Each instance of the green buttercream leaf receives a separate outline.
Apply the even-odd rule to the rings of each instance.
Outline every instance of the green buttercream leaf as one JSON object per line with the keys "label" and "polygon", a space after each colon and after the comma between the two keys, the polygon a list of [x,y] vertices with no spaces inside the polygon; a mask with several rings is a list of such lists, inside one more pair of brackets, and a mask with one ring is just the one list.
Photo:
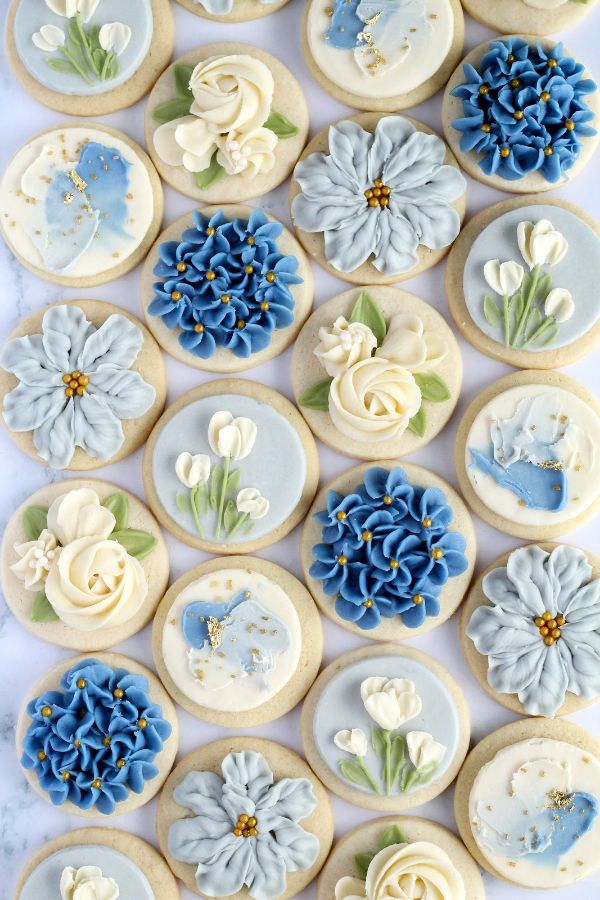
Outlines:
{"label": "green buttercream leaf", "polygon": [[546,273],[539,281],[537,290],[537,294],[541,301],[544,301],[548,294],[552,288],[552,278],[550,273]]}
{"label": "green buttercream leaf", "polygon": [[501,318],[500,312],[496,303],[490,295],[486,295],[484,299],[483,306],[484,316],[487,322],[492,326],[497,326],[500,324]]}
{"label": "green buttercream leaf", "polygon": [[403,773],[401,781],[401,791],[406,792],[419,780],[419,771],[415,768],[409,768],[407,767]]}
{"label": "green buttercream leaf", "polygon": [[328,377],[308,388],[302,393],[299,399],[299,405],[312,409],[322,411],[328,411],[329,389],[334,378]]}
{"label": "green buttercream leaf", "polygon": [[426,428],[426,415],[424,405],[422,404],[419,410],[408,422],[408,429],[420,437],[424,436]]}
{"label": "green buttercream leaf", "polygon": [[554,325],[542,334],[542,340],[538,341],[539,346],[546,346],[553,342],[557,335],[558,329],[558,325]]}
{"label": "green buttercream leaf", "polygon": [[36,595],[32,607],[30,617],[32,622],[42,623],[55,621],[59,618],[54,609],[48,600],[44,591],[42,591]]}
{"label": "green buttercream leaf", "polygon": [[236,491],[239,486],[241,478],[241,469],[238,468],[230,471],[227,483],[227,491],[232,493]]}
{"label": "green buttercream leaf", "polygon": [[176,495],[176,504],[180,512],[186,514],[191,512],[191,505],[189,496],[186,492],[182,491],[178,491]]}
{"label": "green buttercream leaf", "polygon": [[72,64],[71,62],[65,59],[53,58],[46,59],[46,64],[52,69],[62,73],[75,74],[79,74],[76,68]]}
{"label": "green buttercream leaf", "polygon": [[151,533],[141,530],[127,528],[119,531],[115,531],[110,535],[110,539],[119,542],[126,550],[128,554],[140,560],[146,558],[153,550],[157,544],[157,540]]}
{"label": "green buttercream leaf", "polygon": [[404,761],[406,744],[403,736],[398,735],[393,739],[391,747],[391,757],[390,766],[391,776],[390,781],[392,785],[395,783],[399,775],[400,769]]}
{"label": "green buttercream leaf", "polygon": [[524,308],[523,289],[514,295],[510,302],[511,310],[514,316],[515,324],[518,322],[523,312]]}
{"label": "green buttercream leaf", "polygon": [[178,99],[168,100],[158,105],[154,110],[152,114],[153,119],[158,123],[163,124],[184,116],[188,115],[192,101],[191,99],[176,98]]}
{"label": "green buttercream leaf", "polygon": [[441,377],[433,373],[417,373],[413,375],[421,393],[423,399],[431,402],[438,403],[450,399],[450,392],[446,383]]}
{"label": "green buttercream leaf", "polygon": [[284,139],[289,138],[298,134],[298,128],[283,115],[276,112],[271,112],[263,127],[275,133],[279,139]]}
{"label": "green buttercream leaf", "polygon": [[438,763],[432,762],[421,768],[418,772],[418,778],[416,783],[423,784],[429,781],[438,767]]}
{"label": "green buttercream leaf", "polygon": [[371,783],[358,763],[352,760],[346,759],[341,761],[340,762],[340,770],[343,776],[350,782],[369,789],[372,793],[373,789]]}
{"label": "green buttercream leaf", "polygon": [[117,492],[106,499],[102,504],[106,508],[114,515],[116,521],[114,531],[120,531],[127,528],[129,520],[129,502],[127,496],[121,492]]}
{"label": "green buttercream leaf", "polygon": [[100,26],[93,26],[87,31],[88,42],[91,50],[93,51],[98,49],[102,50],[99,38]]}
{"label": "green buttercream leaf", "polygon": [[365,880],[368,872],[368,868],[375,855],[374,853],[360,853],[353,856],[354,865],[360,879]]}
{"label": "green buttercream leaf", "polygon": [[47,526],[47,520],[48,508],[35,505],[26,507],[22,515],[22,525],[28,541],[37,540],[41,533]]}
{"label": "green buttercream leaf", "polygon": [[225,169],[221,166],[217,160],[217,151],[214,152],[209,166],[205,169],[195,174],[196,185],[201,189],[205,189],[217,183],[225,177],[226,173]]}
{"label": "green buttercream leaf", "polygon": [[373,749],[378,757],[381,759],[385,759],[386,747],[386,742],[383,730],[379,727],[373,724],[371,731],[371,741]]}
{"label": "green buttercream leaf", "polygon": [[378,345],[381,345],[387,332],[387,328],[384,317],[375,302],[366,291],[362,291],[359,296],[355,304],[349,319],[350,322],[359,322],[370,328],[376,338]]}
{"label": "green buttercream leaf", "polygon": [[235,503],[230,499],[225,506],[223,522],[227,535],[232,530],[239,518]]}
{"label": "green buttercream leaf", "polygon": [[393,845],[405,843],[407,842],[406,838],[397,825],[392,825],[385,830],[378,844],[379,850],[382,850]]}
{"label": "green buttercream leaf", "polygon": [[176,92],[179,98],[187,99],[191,105],[192,100],[191,91],[189,85],[192,74],[195,68],[181,63],[178,63],[173,66],[173,73]]}
{"label": "green buttercream leaf", "polygon": [[526,325],[527,335],[524,335],[525,339],[532,336],[539,328],[544,320],[544,317],[538,308],[534,306],[529,315]]}
{"label": "green buttercream leaf", "polygon": [[221,493],[222,482],[224,473],[222,463],[217,463],[213,468],[210,481],[209,500],[210,505],[213,510],[217,510]]}

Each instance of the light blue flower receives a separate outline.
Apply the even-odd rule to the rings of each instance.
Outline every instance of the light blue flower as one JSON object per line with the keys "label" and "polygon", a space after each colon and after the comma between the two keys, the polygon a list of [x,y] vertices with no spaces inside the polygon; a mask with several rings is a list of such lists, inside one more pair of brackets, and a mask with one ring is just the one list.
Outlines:
{"label": "light blue flower", "polygon": [[[191,771],[176,788],[173,795],[175,802],[189,810],[194,815],[176,820],[169,830],[168,841],[169,852],[175,859],[196,866],[196,884],[199,892],[209,897],[224,897],[236,894],[245,886],[254,900],[271,900],[285,893],[288,872],[307,870],[313,865],[319,853],[319,842],[315,835],[304,830],[298,823],[312,812],[316,805],[316,799],[309,779],[283,779],[275,784],[273,774],[262,755],[253,750],[227,754],[222,763],[223,778],[212,772]],[[235,834],[242,816],[255,819],[256,835]]]}

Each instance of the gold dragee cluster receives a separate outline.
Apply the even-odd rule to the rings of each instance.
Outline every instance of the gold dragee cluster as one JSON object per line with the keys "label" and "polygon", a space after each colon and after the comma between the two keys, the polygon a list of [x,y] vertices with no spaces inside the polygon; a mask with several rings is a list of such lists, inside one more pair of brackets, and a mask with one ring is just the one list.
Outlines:
{"label": "gold dragee cluster", "polygon": [[62,380],[65,385],[65,395],[70,398],[76,395],[82,397],[89,382],[89,377],[77,370],[63,375]]}
{"label": "gold dragee cluster", "polygon": [[389,203],[389,198],[393,189],[383,183],[382,179],[375,179],[373,187],[366,190],[364,193],[367,203],[369,207],[387,207]]}
{"label": "gold dragee cluster", "polygon": [[547,646],[553,645],[561,636],[560,628],[566,624],[566,618],[559,614],[555,616],[547,610],[541,616],[533,618],[534,623],[538,629],[541,636]]}
{"label": "gold dragee cluster", "polygon": [[241,814],[238,818],[238,820],[233,830],[233,834],[237,837],[256,837],[258,834],[257,827],[257,819],[253,816],[246,814]]}

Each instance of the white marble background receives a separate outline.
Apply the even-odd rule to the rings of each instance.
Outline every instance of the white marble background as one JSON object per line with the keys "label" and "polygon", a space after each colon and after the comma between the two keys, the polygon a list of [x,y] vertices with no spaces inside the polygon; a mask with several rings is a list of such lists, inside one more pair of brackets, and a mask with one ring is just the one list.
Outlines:
{"label": "white marble background", "polygon": [[[93,820],[66,815],[43,801],[28,786],[18,764],[13,734],[21,700],[27,690],[49,667],[70,653],[32,638],[0,604],[0,900],[10,899],[19,870],[43,843],[65,831],[90,824],[113,824],[154,842],[154,802],[127,816]],[[310,78],[301,53],[299,32],[303,7],[301,0],[293,0],[284,9],[258,22],[227,26],[195,17],[173,2],[176,27],[175,57],[209,40],[233,39],[257,44],[281,57],[301,80],[308,98],[313,134],[349,111],[324,93]],[[58,299],[88,298],[110,301],[140,316],[138,269],[114,283],[76,293],[44,282],[21,267],[4,245],[0,243],[0,338],[2,342],[23,317]],[[470,673],[459,648],[456,617],[425,636],[410,642],[443,662],[464,687],[471,708],[474,742],[516,717],[489,699]],[[3,57],[0,67],[0,158],[2,166],[30,136],[63,120],[61,116],[35,102],[14,82]],[[455,429],[462,412],[483,385],[509,372],[508,367],[485,358],[459,338],[464,359],[465,377],[463,392],[453,421],[433,443],[409,459],[434,469],[455,484],[452,460]],[[0,434],[1,505],[0,522],[3,526],[13,510],[41,485],[62,477],[19,453],[3,430]],[[597,156],[579,178],[554,194],[580,205],[600,219],[600,197]],[[567,47],[593,66],[598,64],[597,49],[600,36],[600,5],[585,22],[568,34]],[[181,732],[180,755],[208,741],[225,736],[225,730],[200,722],[178,709]],[[432,304],[449,319],[443,287],[443,264],[404,285]],[[126,460],[96,471],[97,476],[124,485],[143,496],[141,477],[141,450]],[[519,543],[476,520],[480,568]],[[289,371],[291,351],[245,375],[291,395]],[[277,722],[250,732],[300,749],[298,709]],[[168,359],[169,402],[210,377]],[[364,642],[327,621],[325,625],[325,663]],[[299,575],[298,528],[290,537],[261,554]],[[143,104],[101,119],[143,143]],[[415,812],[454,829],[451,789]],[[548,894],[514,889],[486,875],[487,900],[539,900]],[[206,557],[169,538],[173,580]],[[569,368],[569,373],[600,393],[600,349],[583,361]],[[337,838],[372,816],[334,798]],[[151,666],[150,627],[115,649]],[[469,215],[502,198],[502,194],[468,180]],[[560,900],[589,900],[600,895],[600,872],[587,883],[557,891]],[[329,480],[354,462],[320,446],[322,480]],[[564,538],[600,555],[598,520]],[[286,184],[259,201],[268,211],[289,223]],[[315,266],[317,305],[344,289],[344,285]],[[439,131],[441,93],[410,113]],[[193,202],[167,188],[165,224],[194,207]],[[466,51],[492,34],[468,19]],[[597,707],[572,717],[600,737]],[[300,895],[306,900],[316,897],[314,885]],[[0,13],[5,13],[9,0],[0,0]],[[191,900],[192,894],[182,890],[184,900]]]}

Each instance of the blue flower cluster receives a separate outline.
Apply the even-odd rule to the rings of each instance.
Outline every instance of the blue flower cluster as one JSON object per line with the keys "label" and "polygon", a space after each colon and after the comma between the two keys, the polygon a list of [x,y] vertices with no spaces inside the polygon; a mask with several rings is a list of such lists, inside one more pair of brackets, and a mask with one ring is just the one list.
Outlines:
{"label": "blue flower cluster", "polygon": [[375,467],[365,473],[364,480],[353,493],[343,496],[334,491],[328,492],[327,509],[316,514],[316,519],[323,525],[322,542],[313,547],[314,562],[309,570],[311,576],[322,581],[325,594],[336,597],[336,611],[341,618],[356,623],[360,628],[371,629],[379,626],[382,616],[389,618],[399,615],[406,627],[418,628],[428,616],[437,616],[440,610],[439,595],[448,578],[465,572],[468,564],[465,556],[466,540],[461,534],[448,530],[453,514],[442,491],[436,488],[424,488],[410,484],[404,470],[398,467],[391,470]]}
{"label": "blue flower cluster", "polygon": [[141,794],[145,782],[159,774],[153,762],[171,733],[171,726],[162,716],[161,707],[153,703],[148,695],[148,682],[145,676],[131,674],[124,669],[112,669],[94,659],[87,659],[78,663],[63,675],[59,691],[47,691],[28,704],[27,711],[32,720],[23,742],[22,766],[36,771],[41,788],[47,791],[53,804],[58,805],[68,801],[85,810],[95,806],[99,813],[110,815],[114,812],[116,804],[126,799],[130,790]]}
{"label": "blue flower cluster", "polygon": [[569,56],[564,55],[562,43],[547,52],[540,44],[534,46],[520,38],[492,41],[477,70],[470,64],[463,66],[466,82],[456,87],[451,94],[462,99],[464,117],[453,121],[453,127],[463,133],[460,144],[462,152],[476,151],[484,155],[479,164],[485,175],[497,175],[508,180],[515,180],[537,170],[551,183],[558,181],[562,173],[572,167],[580,153],[580,138],[596,134],[595,130],[588,124],[594,117],[585,100],[586,95],[597,90],[596,82],[583,77],[584,67]]}
{"label": "blue flower cluster", "polygon": [[159,317],[169,329],[180,329],[179,342],[186,350],[203,359],[211,358],[219,346],[228,349],[236,356],[245,358],[268,347],[273,329],[288,327],[293,321],[294,300],[289,285],[302,283],[302,278],[297,275],[298,262],[295,257],[282,255],[276,247],[284,226],[269,220],[261,210],[255,210],[247,221],[240,219],[228,220],[220,209],[208,219],[198,211],[193,213],[194,227],[184,231],[181,241],[165,242],[159,246],[160,259],[153,272],[164,280],[154,285],[155,297],[149,307],[149,314]]}

